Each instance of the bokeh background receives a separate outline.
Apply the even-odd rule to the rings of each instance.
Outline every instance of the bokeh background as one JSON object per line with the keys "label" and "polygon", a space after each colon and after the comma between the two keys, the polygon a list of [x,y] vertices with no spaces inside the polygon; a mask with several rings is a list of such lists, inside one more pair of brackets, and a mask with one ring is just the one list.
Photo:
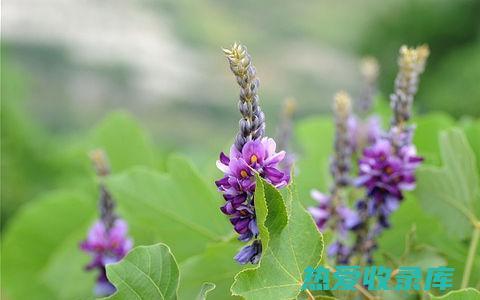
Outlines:
{"label": "bokeh background", "polygon": [[329,111],[332,94],[342,88],[354,95],[358,94],[362,84],[358,64],[363,55],[374,55],[381,64],[380,90],[385,96],[390,93],[395,75],[397,50],[404,43],[409,45],[430,44],[431,54],[416,102],[418,112],[445,111],[457,118],[480,117],[480,0],[466,0],[383,1],[377,0],[256,1],[122,0],[89,0],[79,1],[57,0],[3,0],[1,10],[1,155],[2,231],[10,217],[20,205],[45,191],[61,187],[70,182],[75,170],[86,168],[70,158],[80,156],[75,147],[84,136],[111,111],[124,110],[134,115],[151,134],[158,149],[164,153],[175,151],[187,154],[203,169],[213,164],[212,157],[227,144],[236,131],[238,89],[220,49],[238,41],[246,44],[254,60],[261,82],[261,102],[268,119],[267,133],[274,135],[284,98],[294,97],[298,104],[297,118]]}

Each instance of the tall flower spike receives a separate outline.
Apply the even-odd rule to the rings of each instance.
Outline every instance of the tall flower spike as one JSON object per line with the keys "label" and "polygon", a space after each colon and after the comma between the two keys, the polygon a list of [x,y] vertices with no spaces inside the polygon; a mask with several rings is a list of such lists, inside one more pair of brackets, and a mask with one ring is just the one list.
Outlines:
{"label": "tall flower spike", "polygon": [[107,296],[115,293],[115,288],[108,280],[106,276],[106,264],[116,262],[122,259],[133,246],[133,241],[127,236],[128,227],[126,222],[115,215],[115,202],[106,188],[103,182],[103,178],[109,174],[110,170],[107,157],[104,151],[100,150],[95,150],[90,153],[90,157],[96,170],[96,172],[100,179],[100,196],[99,203],[100,219],[96,221],[89,231],[87,238],[80,244],[80,248],[87,253],[91,255],[92,259],[90,263],[86,266],[87,270],[97,269],[99,273],[94,291],[96,296]]}
{"label": "tall flower spike", "polygon": [[395,82],[394,93],[390,95],[391,104],[394,114],[392,122],[392,126],[396,126],[403,127],[404,123],[410,119],[413,100],[418,88],[420,75],[424,72],[426,61],[430,53],[427,45],[423,45],[416,48],[409,48],[405,45],[400,48],[398,61],[399,69]]}
{"label": "tall flower spike", "polygon": [[376,92],[377,88],[377,81],[379,73],[379,66],[378,61],[373,57],[369,56],[362,59],[360,63],[360,70],[364,83],[363,89],[360,97],[358,103],[358,108],[361,114],[366,114],[371,111],[373,103],[373,98]]}
{"label": "tall flower spike", "polygon": [[234,74],[240,87],[240,92],[238,105],[242,118],[239,122],[239,132],[236,137],[235,146],[239,152],[247,142],[251,140],[255,140],[261,138],[265,132],[265,117],[259,105],[259,98],[258,93],[259,81],[256,75],[256,70],[252,63],[251,57],[248,53],[246,47],[240,44],[234,43],[230,49],[222,49],[230,65],[230,68]]}
{"label": "tall flower spike", "polygon": [[359,177],[355,181],[357,186],[363,186],[366,191],[366,197],[357,202],[357,211],[362,221],[356,232],[356,241],[354,247],[354,251],[363,257],[367,262],[371,262],[373,252],[376,248],[376,239],[384,229],[390,226],[389,217],[399,206],[404,197],[403,192],[414,189],[416,181],[415,172],[423,159],[417,155],[415,147],[412,143],[413,128],[406,123],[410,118],[413,99],[418,87],[419,76],[424,70],[429,51],[427,46],[422,46],[415,48],[409,48],[402,46],[400,50],[399,63],[399,72],[395,81],[395,90],[391,97],[391,105],[394,115],[388,135],[379,139],[371,146],[364,149],[362,158],[358,160]]}
{"label": "tall flower spike", "polygon": [[350,184],[350,173],[352,149],[348,123],[351,116],[351,100],[348,94],[342,91],[336,94],[334,98],[333,107],[335,118],[335,130],[334,155],[332,156],[330,168],[333,181],[333,185],[331,189],[331,194],[327,195],[315,190],[311,191],[312,198],[318,202],[317,206],[308,208],[316,223],[318,228],[322,231],[327,228],[331,228],[337,233],[336,240],[329,247],[327,252],[329,256],[334,257],[337,263],[347,263],[351,253],[351,247],[347,246],[344,241],[348,230],[355,228],[359,223],[359,219],[356,213],[346,206],[341,190]]}
{"label": "tall flower spike", "polygon": [[285,160],[285,151],[276,152],[276,144],[274,140],[264,136],[264,116],[258,104],[258,80],[255,76],[255,70],[251,63],[251,59],[244,46],[235,44],[229,49],[224,49],[232,70],[241,88],[239,105],[240,111],[243,117],[240,121],[240,130],[228,156],[222,152],[216,166],[224,173],[224,177],[215,182],[225,201],[224,205],[220,209],[229,219],[235,230],[239,235],[238,239],[243,242],[252,242],[240,250],[235,259],[239,264],[258,263],[261,257],[262,246],[256,221],[254,194],[256,186],[255,175],[256,173],[277,188],[285,187],[288,183],[290,171],[282,169],[278,166]]}

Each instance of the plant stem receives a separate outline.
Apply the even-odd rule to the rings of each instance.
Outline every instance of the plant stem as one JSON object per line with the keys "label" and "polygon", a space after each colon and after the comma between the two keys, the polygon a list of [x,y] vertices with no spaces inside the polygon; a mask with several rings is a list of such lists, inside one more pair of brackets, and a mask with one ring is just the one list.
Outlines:
{"label": "plant stem", "polygon": [[474,258],[477,251],[477,248],[480,237],[480,224],[476,223],[475,226],[470,244],[469,250],[464,270],[464,272],[462,280],[461,288],[466,288],[468,285],[472,268],[473,266]]}
{"label": "plant stem", "polygon": [[315,298],[311,292],[307,289],[308,290],[305,290],[309,300],[315,300]]}

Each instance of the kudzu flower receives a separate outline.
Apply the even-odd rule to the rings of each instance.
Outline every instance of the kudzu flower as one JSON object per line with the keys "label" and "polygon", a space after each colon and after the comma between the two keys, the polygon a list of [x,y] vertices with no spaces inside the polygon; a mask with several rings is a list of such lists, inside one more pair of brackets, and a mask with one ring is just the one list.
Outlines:
{"label": "kudzu flower", "polygon": [[402,192],[414,189],[415,185],[415,170],[423,159],[416,155],[415,147],[412,145],[402,147],[397,154],[389,140],[383,138],[370,148],[366,148],[363,153],[363,157],[359,161],[359,176],[356,180],[356,185],[365,187],[368,199],[367,206],[368,212],[370,216],[378,216],[378,220],[380,225],[385,228],[389,226],[388,217],[393,211],[397,209],[404,197]]}
{"label": "kudzu flower", "polygon": [[357,211],[362,221],[360,226],[356,227],[357,235],[354,251],[362,255],[367,262],[372,262],[372,253],[377,248],[376,238],[384,229],[390,226],[389,217],[399,206],[404,197],[404,191],[415,189],[415,171],[423,159],[417,155],[416,148],[412,143],[413,131],[413,126],[408,126],[406,122],[410,119],[413,100],[418,88],[419,76],[424,70],[429,51],[427,46],[422,46],[415,48],[408,48],[402,45],[398,62],[399,66],[399,71],[395,81],[395,90],[391,97],[391,105],[393,112],[391,127],[387,135],[379,139],[371,146],[364,149],[362,158],[358,162],[359,176],[355,181],[356,185],[366,188],[366,197],[357,202]]}
{"label": "kudzu flower", "polygon": [[342,234],[346,233],[349,230],[354,228],[358,225],[360,221],[358,216],[354,211],[350,209],[346,206],[342,204],[335,206],[332,202],[332,196],[327,195],[322,193],[317,190],[311,190],[311,197],[318,202],[318,205],[314,207],[309,207],[308,209],[315,221],[320,231],[324,231],[327,227],[327,223],[333,216],[338,217],[337,228],[338,232]]}
{"label": "kudzu flower", "polygon": [[[86,266],[87,271],[97,269],[99,273],[94,291],[97,296],[107,296],[115,293],[115,288],[108,280],[106,276],[106,264],[120,261],[133,246],[133,241],[127,236],[128,228],[128,224],[114,213],[115,203],[103,183],[100,183],[100,195],[99,204],[100,218],[90,229],[87,238],[80,245],[80,249],[91,255],[92,259],[90,263]],[[90,155],[95,167],[97,174],[100,178],[107,176],[110,172],[106,156],[104,152],[100,150],[95,150]]]}
{"label": "kudzu flower", "polygon": [[241,249],[239,253],[235,256],[235,260],[241,264],[245,264],[249,263],[256,264],[258,263],[261,257],[262,249],[262,245],[260,241],[259,240],[255,240],[251,245],[246,246]]}
{"label": "kudzu flower", "polygon": [[127,235],[128,227],[125,221],[120,219],[116,219],[111,228],[107,230],[106,225],[101,220],[96,222],[91,228],[89,232],[86,240],[82,242],[80,246],[82,250],[88,253],[92,256],[92,260],[86,267],[87,270],[99,269],[99,273],[95,289],[95,294],[98,296],[106,296],[115,293],[115,287],[107,280],[105,266],[110,263],[114,263],[120,261],[127,253],[131,249],[133,244],[131,239],[129,239]]}
{"label": "kudzu flower", "polygon": [[240,129],[235,141],[231,147],[229,156],[222,152],[216,166],[224,173],[224,177],[215,182],[218,189],[223,195],[225,203],[220,209],[224,214],[228,215],[235,231],[239,234],[239,240],[245,242],[253,241],[250,245],[244,246],[235,257],[236,261],[242,264],[251,263],[256,264],[260,260],[262,249],[261,242],[258,238],[259,233],[256,221],[254,197],[256,185],[255,178],[256,173],[277,188],[281,188],[287,185],[290,179],[290,170],[280,169],[279,165],[285,158],[285,151],[276,152],[276,144],[274,140],[264,136],[265,126],[264,115],[258,103],[258,88],[259,82],[249,54],[244,46],[235,43],[231,49],[224,49],[227,59],[241,89],[239,104],[239,108],[242,118],[239,123]]}

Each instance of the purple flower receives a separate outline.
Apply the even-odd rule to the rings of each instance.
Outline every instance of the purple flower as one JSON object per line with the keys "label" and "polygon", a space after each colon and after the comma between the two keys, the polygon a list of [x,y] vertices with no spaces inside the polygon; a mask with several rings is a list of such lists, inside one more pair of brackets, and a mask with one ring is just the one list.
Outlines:
{"label": "purple flower", "polygon": [[235,257],[236,261],[241,264],[245,264],[249,263],[256,264],[259,262],[261,255],[262,249],[262,245],[260,241],[259,240],[255,240],[251,245],[244,246],[237,254]]}
{"label": "purple flower", "polygon": [[312,198],[318,202],[318,206],[307,208],[314,219],[320,231],[324,231],[327,227],[328,221],[334,217],[337,219],[336,226],[339,233],[345,233],[349,230],[355,228],[361,222],[359,217],[357,213],[353,210],[344,205],[337,205],[335,208],[332,202],[332,196],[325,195],[317,190],[312,190],[311,193]]}
{"label": "purple flower", "polygon": [[361,222],[360,218],[356,211],[353,210],[344,205],[339,205],[341,206],[336,207],[336,213],[339,219],[339,221],[337,225],[338,229],[341,234],[346,234],[348,230],[351,230],[356,228]]}
{"label": "purple flower", "polygon": [[112,227],[107,231],[103,222],[97,221],[90,229],[87,239],[80,244],[81,249],[92,256],[92,260],[86,267],[87,270],[98,269],[100,273],[97,279],[97,284],[95,288],[95,292],[97,296],[106,296],[111,294],[116,290],[108,281],[105,268],[106,264],[117,262],[123,258],[132,247],[133,243],[131,239],[127,236],[128,227],[125,221],[120,219],[116,219]]}
{"label": "purple flower", "polygon": [[368,198],[367,205],[368,214],[371,216],[378,215],[380,223],[388,228],[388,222],[385,218],[398,208],[400,201],[403,200],[403,191],[412,190],[415,186],[415,170],[423,159],[416,155],[416,150],[413,145],[403,146],[397,152],[388,139],[381,139],[371,147],[364,149],[363,156],[359,161],[359,176],[356,181],[357,186],[362,186],[366,188]]}
{"label": "purple flower", "polygon": [[[242,151],[238,151],[235,145],[231,147],[229,157],[222,152],[216,166],[224,173],[224,177],[215,182],[220,192],[222,192],[226,203],[220,208],[223,213],[229,216],[234,229],[239,235],[239,240],[247,242],[258,237],[258,232],[254,204],[255,182],[255,174],[258,174],[273,185],[278,188],[286,186],[290,180],[289,175],[289,170],[280,170],[279,165],[285,158],[285,151],[276,152],[276,145],[273,139],[265,137],[259,140],[253,140],[249,141],[243,146]],[[247,259],[244,257],[260,257],[261,247],[251,245],[244,248],[238,255],[237,261],[242,262],[246,261],[255,262],[259,260],[255,259]],[[246,255],[252,253],[256,250],[258,255]]]}
{"label": "purple flower", "polygon": [[311,197],[318,202],[318,205],[314,207],[309,207],[308,209],[310,213],[315,221],[319,230],[323,232],[327,227],[327,223],[331,216],[332,212],[331,197],[322,193],[317,190],[311,190]]}
{"label": "purple flower", "polygon": [[337,264],[348,264],[350,258],[352,254],[352,248],[346,245],[342,242],[338,240],[337,240],[330,245],[327,250],[327,255],[331,257],[336,257],[336,260]]}

